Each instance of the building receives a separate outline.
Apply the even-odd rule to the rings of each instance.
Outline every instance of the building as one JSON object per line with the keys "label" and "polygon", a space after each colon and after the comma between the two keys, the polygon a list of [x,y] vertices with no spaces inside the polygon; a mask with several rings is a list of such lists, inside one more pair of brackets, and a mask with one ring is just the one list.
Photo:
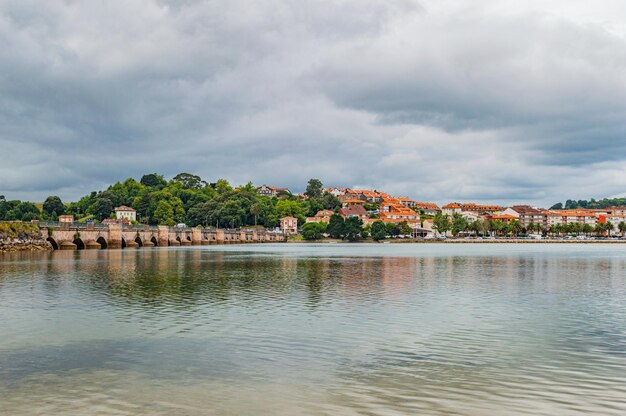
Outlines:
{"label": "building", "polygon": [[363,221],[366,221],[368,218],[368,213],[362,205],[354,204],[356,205],[349,205],[339,210],[339,215],[345,219],[353,217],[357,217]]}
{"label": "building", "polygon": [[307,223],[315,222],[316,223],[323,222],[327,223],[330,221],[330,217],[335,213],[331,210],[321,210],[316,213],[314,217],[307,217],[306,220]]}
{"label": "building", "polygon": [[297,218],[289,216],[285,216],[287,217],[282,217],[280,220],[280,228],[285,234],[290,235],[297,234],[298,230],[298,222]]}
{"label": "building", "polygon": [[531,224],[539,224],[545,229],[547,225],[547,219],[546,215],[544,211],[527,205],[518,205],[507,208],[502,214],[517,215],[520,223],[522,227],[526,229]]}
{"label": "building", "polygon": [[442,207],[442,211],[441,209],[443,215],[452,216],[455,214],[460,214],[462,211],[460,204],[456,203],[451,203]]}
{"label": "building", "polygon": [[354,190],[350,189],[352,190],[348,190],[347,194],[351,195],[355,198],[372,203],[379,203],[383,201],[382,195],[376,191],[366,190]]}
{"label": "building", "polygon": [[503,210],[503,207],[495,205],[480,205],[472,203],[459,204],[462,211],[466,211],[473,212],[480,215],[484,215],[486,214],[493,215],[498,213]]}
{"label": "building", "polygon": [[438,214],[441,210],[438,205],[434,204],[435,203],[421,202],[415,202],[413,209],[418,212],[422,212],[422,210],[424,214],[434,216]]}
{"label": "building", "polygon": [[411,200],[410,198],[404,197],[397,197],[399,198],[395,198],[395,200],[403,205],[408,207],[410,208],[414,208],[416,205],[416,201]]}
{"label": "building", "polygon": [[289,188],[280,188],[264,185],[257,187],[257,192],[260,196],[273,197],[277,196],[282,192],[289,192]]}
{"label": "building", "polygon": [[130,222],[136,221],[136,210],[130,207],[126,206],[119,206],[114,209],[116,217],[116,219],[121,220],[127,220]]}
{"label": "building", "polygon": [[349,190],[348,188],[341,188],[334,187],[330,188],[324,188],[324,192],[326,193],[330,193],[332,195],[336,197],[339,197],[346,194]]}
{"label": "building", "polygon": [[380,206],[378,215],[380,220],[384,222],[396,222],[419,223],[419,215],[412,209],[406,206],[399,202],[383,202]]}
{"label": "building", "polygon": [[516,220],[519,220],[519,215],[503,214],[492,215],[491,219],[495,221],[500,221],[506,223]]}
{"label": "building", "polygon": [[366,202],[360,199],[351,198],[349,199],[344,199],[342,202],[342,207],[345,208],[349,206],[358,205],[362,205]]}
{"label": "building", "polygon": [[595,227],[598,222],[598,218],[595,212],[585,210],[556,210],[552,211],[546,211],[546,224],[547,228],[557,225],[578,224],[587,224]]}
{"label": "building", "polygon": [[60,215],[58,218],[60,223],[69,223],[74,222],[74,215]]}

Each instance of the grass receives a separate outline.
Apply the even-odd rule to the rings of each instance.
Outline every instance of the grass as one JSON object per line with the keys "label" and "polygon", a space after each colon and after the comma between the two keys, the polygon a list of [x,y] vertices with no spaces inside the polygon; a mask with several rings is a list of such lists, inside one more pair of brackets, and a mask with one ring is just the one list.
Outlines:
{"label": "grass", "polygon": [[34,224],[17,221],[13,222],[0,222],[0,238],[16,238],[21,236],[19,235],[25,235],[30,237],[34,237],[39,236],[39,226]]}

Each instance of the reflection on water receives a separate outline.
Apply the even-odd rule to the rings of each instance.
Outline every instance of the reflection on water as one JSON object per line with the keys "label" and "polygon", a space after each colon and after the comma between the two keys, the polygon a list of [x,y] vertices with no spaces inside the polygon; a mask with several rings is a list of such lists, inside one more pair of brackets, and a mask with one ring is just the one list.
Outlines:
{"label": "reflection on water", "polygon": [[9,254],[0,256],[0,415],[52,414],[157,415],[251,414],[510,415],[626,415],[626,255],[619,246],[570,246],[332,245],[266,245],[138,250],[119,250]]}

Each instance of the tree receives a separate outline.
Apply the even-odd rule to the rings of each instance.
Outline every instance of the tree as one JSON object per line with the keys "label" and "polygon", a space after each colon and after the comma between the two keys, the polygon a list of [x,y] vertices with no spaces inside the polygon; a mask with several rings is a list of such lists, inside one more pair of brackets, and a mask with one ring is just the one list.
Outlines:
{"label": "tree", "polygon": [[176,224],[174,217],[174,210],[170,203],[165,200],[160,200],[157,205],[156,209],[154,213],[154,217],[158,224],[165,225],[172,225]]}
{"label": "tree", "polygon": [[344,227],[345,223],[344,218],[337,214],[333,214],[330,218],[329,223],[327,227],[327,233],[333,238],[343,238],[344,234]]}
{"label": "tree", "polygon": [[311,223],[305,223],[302,227],[302,235],[304,239],[309,240],[315,240],[323,238],[323,235],[326,230],[327,226],[324,222],[313,222]]}
{"label": "tree", "polygon": [[194,175],[187,173],[180,173],[172,179],[173,182],[177,182],[181,184],[184,188],[191,189],[201,189],[207,186],[208,184],[206,181],[202,180],[200,176]]}
{"label": "tree", "polygon": [[433,227],[437,232],[441,234],[445,234],[450,228],[450,221],[447,215],[443,215],[440,211],[435,216],[433,220]]}
{"label": "tree", "polygon": [[161,189],[167,185],[167,183],[161,174],[159,175],[155,173],[143,175],[140,181],[141,184],[148,187]]}
{"label": "tree", "polygon": [[345,220],[344,227],[344,238],[350,241],[354,241],[358,240],[362,238],[363,227],[363,222],[358,217],[354,216],[355,217],[350,217]]}
{"label": "tree", "polygon": [[387,236],[387,230],[385,224],[380,220],[379,220],[372,223],[371,228],[371,234],[372,238],[376,241],[379,241],[386,238]]}
{"label": "tree", "polygon": [[519,221],[517,220],[513,220],[508,223],[508,227],[511,233],[515,236],[517,236],[520,232],[522,228],[522,227]]}
{"label": "tree", "polygon": [[623,237],[626,231],[626,222],[622,221],[618,224],[618,228],[622,235]]}
{"label": "tree", "polygon": [[454,213],[452,217],[452,221],[450,227],[451,230],[453,235],[455,236],[462,232],[463,232],[467,229],[468,225],[467,221],[462,215],[458,213]]}
{"label": "tree", "polygon": [[322,202],[325,209],[333,210],[333,211],[337,210],[342,207],[340,206],[342,205],[340,200],[334,195],[330,193],[326,192],[323,196],[322,198]]}
{"label": "tree", "polygon": [[400,223],[398,227],[399,229],[399,234],[402,235],[411,235],[413,231],[413,230],[408,224],[406,221],[404,221]]}
{"label": "tree", "polygon": [[309,179],[305,193],[305,194],[308,198],[319,199],[322,197],[323,191],[323,186],[322,182],[318,179]]}
{"label": "tree", "polygon": [[550,210],[559,210],[563,209],[563,204],[559,202],[560,203],[557,203],[550,207]]}
{"label": "tree", "polygon": [[615,228],[613,223],[611,221],[607,221],[605,224],[605,228],[607,232],[608,237],[611,237],[611,233],[614,229]]}
{"label": "tree", "polygon": [[43,204],[43,210],[46,214],[50,216],[54,213],[58,216],[64,214],[65,210],[65,207],[61,199],[57,196],[49,196]]}
{"label": "tree", "polygon": [[299,223],[304,223],[305,219],[303,207],[299,201],[295,200],[282,199],[277,202],[275,207],[276,209],[276,213],[280,219],[281,218],[287,216],[297,217]]}
{"label": "tree", "polygon": [[107,198],[99,197],[94,200],[93,204],[89,207],[88,212],[92,214],[96,219],[101,220],[108,218],[113,210],[113,204],[111,200]]}
{"label": "tree", "polygon": [[389,222],[387,223],[385,223],[386,231],[386,232],[388,236],[396,236],[400,234],[400,232],[398,224]]}
{"label": "tree", "polygon": [[257,223],[258,217],[262,212],[262,207],[258,202],[250,206],[250,212],[254,217],[254,224],[256,227]]}

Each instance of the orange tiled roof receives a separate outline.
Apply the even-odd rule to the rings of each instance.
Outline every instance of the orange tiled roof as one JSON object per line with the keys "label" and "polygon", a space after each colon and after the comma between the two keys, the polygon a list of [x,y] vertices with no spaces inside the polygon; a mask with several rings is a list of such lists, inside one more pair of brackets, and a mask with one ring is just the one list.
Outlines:
{"label": "orange tiled roof", "polygon": [[426,209],[432,209],[439,210],[439,208],[436,204],[432,203],[424,202],[415,202],[415,206],[419,208]]}

